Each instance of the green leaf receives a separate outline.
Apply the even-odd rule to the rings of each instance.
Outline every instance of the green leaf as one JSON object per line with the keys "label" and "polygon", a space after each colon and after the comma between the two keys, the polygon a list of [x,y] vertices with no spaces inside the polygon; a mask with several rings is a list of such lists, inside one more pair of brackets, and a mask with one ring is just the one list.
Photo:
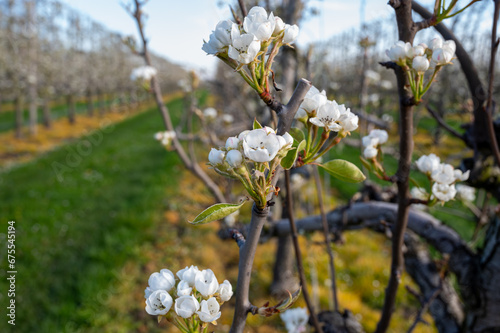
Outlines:
{"label": "green leaf", "polygon": [[366,178],[358,167],[352,163],[345,160],[340,159],[337,159],[318,165],[323,168],[331,175],[343,181],[351,183],[357,183],[365,180]]}
{"label": "green leaf", "polygon": [[302,140],[298,146],[294,140],[293,146],[294,148],[290,150],[287,154],[281,161],[281,166],[285,169],[287,170],[291,168],[296,160],[299,153],[301,151],[305,148],[306,144],[306,140]]}
{"label": "green leaf", "polygon": [[373,167],[372,169],[372,164],[367,160],[361,156],[360,155],[360,159],[363,165],[370,171],[372,171]]}
{"label": "green leaf", "polygon": [[292,136],[297,143],[301,143],[304,139],[305,141],[305,136],[303,132],[298,128],[294,128],[296,127],[292,128],[291,128],[288,133]]}
{"label": "green leaf", "polygon": [[258,122],[256,118],[254,118],[253,127],[254,131],[255,129],[259,129],[262,128],[262,125]]}
{"label": "green leaf", "polygon": [[235,204],[221,203],[210,206],[197,216],[192,222],[188,221],[189,223],[197,225],[200,224],[204,224],[218,220],[219,220],[235,212],[240,209],[242,205],[246,203],[247,200],[245,200],[239,204]]}

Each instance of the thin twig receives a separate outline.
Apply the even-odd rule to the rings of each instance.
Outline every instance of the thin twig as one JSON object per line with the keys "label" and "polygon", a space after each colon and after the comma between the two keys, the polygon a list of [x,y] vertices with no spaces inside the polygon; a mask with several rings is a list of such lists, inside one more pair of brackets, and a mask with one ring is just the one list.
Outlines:
{"label": "thin twig", "polygon": [[331,246],[331,240],[330,233],[323,200],[323,195],[319,173],[317,165],[314,169],[314,175],[316,186],[318,200],[320,209],[320,213],[322,218],[322,223],[324,238],[325,238],[324,242],[329,258],[330,277],[332,284],[332,297],[334,305],[334,310],[338,311],[339,307],[338,302],[336,280],[336,274],[334,262],[334,257],[333,252]]}
{"label": "thin twig", "polygon": [[422,316],[428,309],[431,304],[437,296],[441,293],[442,289],[442,283],[439,288],[437,288],[434,292],[429,298],[422,306],[417,315],[412,325],[408,330],[407,333],[411,333],[416,327],[418,323],[423,321]]}
{"label": "thin twig", "polygon": [[[225,202],[225,196],[214,181],[208,176],[198,164],[191,160],[185,151],[176,135],[172,141],[173,145],[183,164],[201,180],[203,181],[218,202]],[[130,14],[135,19],[140,37],[142,41],[143,55],[146,65],[152,66],[152,63],[148,48],[148,42],[145,36],[142,19],[142,12],[141,7],[147,2],[145,1],[134,0],[134,10]],[[169,131],[173,131],[175,130],[172,123],[169,112],[163,100],[162,94],[158,79],[154,75],[151,80],[151,85],[155,100],[162,117],[165,128]]]}
{"label": "thin twig", "polygon": [[444,121],[436,111],[428,104],[427,103],[426,108],[431,116],[437,121],[439,125],[449,132],[449,133],[463,141],[466,142],[465,135],[461,134],[454,129]]}
{"label": "thin twig", "polygon": [[322,329],[320,325],[313,305],[311,301],[307,287],[307,282],[302,262],[302,256],[300,248],[298,241],[298,235],[297,230],[294,219],[293,204],[290,181],[290,170],[285,170],[286,198],[286,204],[288,212],[288,216],[291,230],[291,235],[295,251],[297,265],[299,276],[301,282],[304,299],[308,308],[315,330],[319,333],[322,333]]}
{"label": "thin twig", "polygon": [[498,165],[500,166],[500,152],[497,141],[492,116],[494,114],[493,89],[494,78],[495,64],[495,59],[499,43],[499,41],[497,38],[497,26],[499,17],[500,9],[500,0],[494,0],[495,6],[494,14],[493,19],[492,36],[491,45],[491,54],[489,70],[489,78],[488,91],[487,104],[485,110],[486,116],[488,120],[488,124],[487,129],[490,140],[490,144],[492,152]]}
{"label": "thin twig", "polygon": [[247,16],[247,10],[245,5],[244,0],[238,0],[239,6],[242,13],[243,18]]}

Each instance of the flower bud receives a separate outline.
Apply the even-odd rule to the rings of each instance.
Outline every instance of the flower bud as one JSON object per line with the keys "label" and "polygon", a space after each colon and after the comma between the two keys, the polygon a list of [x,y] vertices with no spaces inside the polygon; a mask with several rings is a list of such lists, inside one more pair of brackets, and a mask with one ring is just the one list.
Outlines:
{"label": "flower bud", "polygon": [[364,157],[367,159],[371,159],[377,156],[378,152],[378,150],[372,146],[367,146],[369,147],[366,147],[363,153]]}
{"label": "flower bud", "polygon": [[237,149],[240,141],[237,137],[229,137],[226,141],[225,147],[229,150],[232,149]]}
{"label": "flower bud", "polygon": [[234,168],[235,168],[239,167],[242,163],[243,159],[243,157],[240,151],[234,149],[227,152],[226,156],[226,160],[229,165]]}
{"label": "flower bud", "polygon": [[275,17],[275,28],[273,34],[273,36],[277,36],[280,33],[285,29],[285,24],[281,18],[276,16]]}
{"label": "flower bud", "polygon": [[213,148],[212,148],[210,152],[208,157],[209,161],[212,165],[216,165],[221,164],[223,163],[225,154],[223,151]]}
{"label": "flower bud", "polygon": [[285,27],[285,30],[283,39],[283,43],[288,44],[290,44],[294,42],[298,36],[299,32],[299,28],[297,25],[293,25],[293,26],[287,24]]}
{"label": "flower bud", "polygon": [[414,70],[418,72],[420,74],[424,73],[429,67],[430,64],[427,58],[423,56],[416,56],[413,60],[412,66]]}

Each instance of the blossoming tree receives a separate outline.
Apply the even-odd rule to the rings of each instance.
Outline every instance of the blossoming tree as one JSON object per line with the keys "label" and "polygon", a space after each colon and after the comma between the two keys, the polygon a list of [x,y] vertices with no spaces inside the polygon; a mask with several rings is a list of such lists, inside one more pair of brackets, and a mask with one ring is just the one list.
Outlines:
{"label": "blossoming tree", "polygon": [[[408,228],[450,257],[450,270],[456,274],[464,295],[470,295],[470,275],[476,262],[471,251],[457,235],[427,214],[410,210],[411,205],[427,206],[450,201],[458,195],[466,201],[475,195],[469,186],[455,184],[469,179],[470,170],[457,169],[433,154],[420,156],[413,165],[428,178],[427,188],[416,186],[410,191],[410,170],[413,163],[413,113],[436,80],[439,73],[455,59],[455,53],[464,62],[461,47],[453,38],[432,40],[429,46],[425,44],[412,45],[417,31],[440,24],[447,18],[457,15],[476,1],[454,10],[458,1],[436,1],[435,11],[422,21],[416,23],[412,17],[412,6],[421,10],[419,5],[408,0],[392,1],[388,4],[394,8],[398,25],[399,39],[387,52],[390,61],[381,64],[396,74],[399,98],[399,150],[398,171],[390,176],[384,167],[382,145],[388,142],[388,132],[376,129],[361,139],[363,150],[361,159],[366,168],[380,179],[397,185],[397,204],[377,203],[356,203],[340,214],[335,212],[305,219],[295,222],[293,212],[290,179],[290,169],[313,164],[335,177],[348,182],[362,182],[366,177],[353,163],[342,159],[323,162],[322,158],[353,131],[358,128],[358,117],[344,105],[340,105],[305,79],[300,80],[288,103],[284,105],[273,96],[272,87],[276,87],[273,64],[282,47],[291,47],[299,32],[299,26],[286,24],[282,19],[258,6],[246,11],[243,1],[239,1],[243,19],[234,14],[235,22],[228,20],[219,22],[202,48],[206,53],[217,57],[238,74],[241,78],[277,116],[279,121],[276,127],[264,126],[255,118],[252,127],[226,139],[224,145],[212,148],[208,155],[209,164],[215,172],[241,183],[253,204],[251,222],[244,234],[234,228],[229,232],[239,247],[239,272],[235,293],[236,303],[231,332],[243,332],[248,314],[268,316],[280,312],[290,331],[302,331],[307,317],[302,310],[287,311],[299,296],[300,289],[276,305],[259,307],[251,303],[249,292],[253,262],[260,235],[276,195],[282,190],[276,184],[284,170],[288,215],[288,221],[279,222],[273,227],[284,230],[292,235],[302,289],[312,324],[316,331],[322,332],[323,328],[308,295],[297,234],[298,230],[323,229],[327,248],[330,242],[328,235],[332,230],[346,228],[352,223],[377,219],[391,223],[389,230],[392,236],[392,263],[381,316],[376,332],[387,331],[395,305],[395,300],[405,262],[403,250],[404,242],[410,249],[415,240]],[[233,295],[232,286],[226,281],[220,285],[210,269],[200,271],[195,265],[177,272],[179,283],[169,269],[152,274],[145,292],[146,310],[149,314],[168,318],[183,332],[207,331],[209,323],[215,323],[220,316],[220,305]],[[167,131],[157,134],[157,139],[167,146],[172,145],[186,166],[207,185],[219,202],[200,213],[190,224],[197,225],[223,219],[238,211],[245,202],[227,203],[216,183],[185,153],[162,101],[155,70],[151,65],[143,30],[142,9],[144,2],[134,0],[130,13],[136,19],[143,42],[142,54],[148,67],[138,69],[133,76],[151,80],[152,89],[162,114]],[[467,328],[477,332],[499,328],[493,313],[499,306],[494,294],[478,297],[491,305],[481,318],[474,308],[468,313]],[[440,300],[439,310],[432,313],[436,319],[447,323],[438,326],[443,332],[456,331],[461,324],[450,303]],[[441,287],[425,300],[429,304],[446,291],[453,295],[447,280],[439,279]],[[418,281],[422,274],[433,277],[438,273],[432,268],[411,274]],[[492,151],[498,156],[498,148],[493,134]],[[492,226],[494,235],[498,235],[498,218]],[[419,284],[424,294],[430,292],[423,281]],[[499,238],[494,236],[488,240],[495,248]],[[499,262],[490,258],[488,272]],[[210,108],[203,113],[206,118],[215,116]],[[479,285],[486,291],[491,285],[491,281]],[[331,276],[335,282],[335,270],[331,262]],[[335,312],[339,313],[334,286]],[[488,256],[498,256],[494,250],[488,249]],[[496,3],[496,23],[500,4]],[[486,112],[492,108],[490,96]],[[421,321],[418,316],[411,330]],[[496,43],[494,29],[493,50]]]}

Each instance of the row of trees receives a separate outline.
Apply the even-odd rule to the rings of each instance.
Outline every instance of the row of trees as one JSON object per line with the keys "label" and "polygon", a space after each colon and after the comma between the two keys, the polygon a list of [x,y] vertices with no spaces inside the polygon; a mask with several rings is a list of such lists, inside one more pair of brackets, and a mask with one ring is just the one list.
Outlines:
{"label": "row of trees", "polygon": [[[42,122],[47,127],[51,127],[51,102],[64,96],[68,111],[67,115],[70,123],[75,121],[75,101],[85,98],[89,115],[93,115],[97,101],[101,112],[105,112],[107,104],[112,100],[122,102],[137,102],[144,89],[129,79],[132,69],[140,65],[137,57],[133,56],[121,35],[111,31],[86,16],[56,0],[0,0],[0,73],[0,106],[11,103],[15,104],[15,128],[17,137],[22,136],[24,105],[28,104],[29,116],[29,133],[34,136],[37,130],[38,116],[38,108],[42,108]],[[167,89],[172,89],[174,84],[184,76],[184,70],[159,57],[154,57],[154,64]]]}

